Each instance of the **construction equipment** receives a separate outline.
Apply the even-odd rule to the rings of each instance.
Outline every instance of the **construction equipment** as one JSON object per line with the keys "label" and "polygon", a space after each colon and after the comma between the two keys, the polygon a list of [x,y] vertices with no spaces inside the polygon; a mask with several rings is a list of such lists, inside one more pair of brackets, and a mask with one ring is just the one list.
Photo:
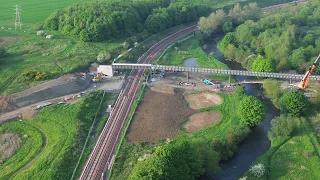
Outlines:
{"label": "construction equipment", "polygon": [[101,72],[100,72],[95,76],[94,77],[92,80],[94,83],[98,83],[103,76],[104,78],[104,74]]}
{"label": "construction equipment", "polygon": [[205,80],[203,82],[207,85],[213,85],[215,84],[207,79],[203,79]]}
{"label": "construction equipment", "polygon": [[192,83],[184,82],[179,82],[179,85],[182,86],[190,86],[194,87],[197,85],[195,83],[191,82]]}
{"label": "construction equipment", "polygon": [[309,78],[316,67],[320,59],[320,53],[319,55],[313,64],[311,65],[301,81],[302,82],[297,83],[297,85],[296,85],[299,89],[304,90],[306,89],[308,84]]}

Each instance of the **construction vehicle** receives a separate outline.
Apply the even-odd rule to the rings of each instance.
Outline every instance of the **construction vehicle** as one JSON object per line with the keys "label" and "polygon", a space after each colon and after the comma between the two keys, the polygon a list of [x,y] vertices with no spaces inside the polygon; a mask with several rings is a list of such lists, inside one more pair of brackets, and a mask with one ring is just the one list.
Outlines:
{"label": "construction vehicle", "polygon": [[100,79],[104,77],[104,74],[101,72],[100,72],[95,76],[94,77],[92,80],[94,83],[98,83],[100,80]]}
{"label": "construction vehicle", "polygon": [[203,82],[207,85],[213,85],[215,84],[207,79],[203,79],[205,80]]}
{"label": "construction vehicle", "polygon": [[179,82],[179,85],[182,86],[190,86],[194,87],[197,85],[195,83],[191,82],[192,83],[184,82]]}
{"label": "construction vehicle", "polygon": [[320,59],[320,53],[319,55],[313,64],[311,65],[301,81],[302,82],[297,83],[296,86],[297,87],[301,90],[306,90],[309,80],[309,78],[316,67]]}

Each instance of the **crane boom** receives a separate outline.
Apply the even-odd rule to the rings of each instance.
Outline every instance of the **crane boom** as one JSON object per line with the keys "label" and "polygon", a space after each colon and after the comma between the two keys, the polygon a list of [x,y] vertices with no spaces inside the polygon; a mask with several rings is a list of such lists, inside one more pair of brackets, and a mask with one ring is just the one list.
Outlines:
{"label": "crane boom", "polygon": [[309,78],[316,67],[320,59],[320,53],[314,63],[310,66],[308,70],[301,81],[297,86],[301,89],[306,89],[308,84]]}

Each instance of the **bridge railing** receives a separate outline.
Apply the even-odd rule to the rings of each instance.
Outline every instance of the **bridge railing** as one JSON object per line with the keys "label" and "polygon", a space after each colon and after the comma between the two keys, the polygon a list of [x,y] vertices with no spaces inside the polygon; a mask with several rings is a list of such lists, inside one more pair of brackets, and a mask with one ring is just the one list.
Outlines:
{"label": "bridge railing", "polygon": [[[240,70],[232,70],[220,69],[202,68],[194,67],[172,66],[163,65],[143,64],[129,64],[119,63],[115,63],[111,66],[115,69],[142,69],[161,70],[187,72],[197,72],[201,73],[220,74],[233,75],[246,76],[265,77],[274,78],[287,79],[296,80],[300,80],[302,79],[304,75],[302,74],[294,74],[276,73],[256,72]],[[315,80],[320,81],[320,76],[312,76],[311,75],[310,80]]]}

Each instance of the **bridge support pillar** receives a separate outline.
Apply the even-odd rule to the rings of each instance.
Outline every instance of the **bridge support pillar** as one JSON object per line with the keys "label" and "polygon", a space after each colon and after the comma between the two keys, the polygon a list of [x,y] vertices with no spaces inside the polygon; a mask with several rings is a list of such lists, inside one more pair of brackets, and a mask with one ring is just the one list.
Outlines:
{"label": "bridge support pillar", "polygon": [[187,81],[189,84],[189,72],[187,70]]}
{"label": "bridge support pillar", "polygon": [[229,86],[231,86],[231,74],[229,74]]}
{"label": "bridge support pillar", "polygon": [[290,78],[289,80],[289,84],[292,84],[292,80]]}

